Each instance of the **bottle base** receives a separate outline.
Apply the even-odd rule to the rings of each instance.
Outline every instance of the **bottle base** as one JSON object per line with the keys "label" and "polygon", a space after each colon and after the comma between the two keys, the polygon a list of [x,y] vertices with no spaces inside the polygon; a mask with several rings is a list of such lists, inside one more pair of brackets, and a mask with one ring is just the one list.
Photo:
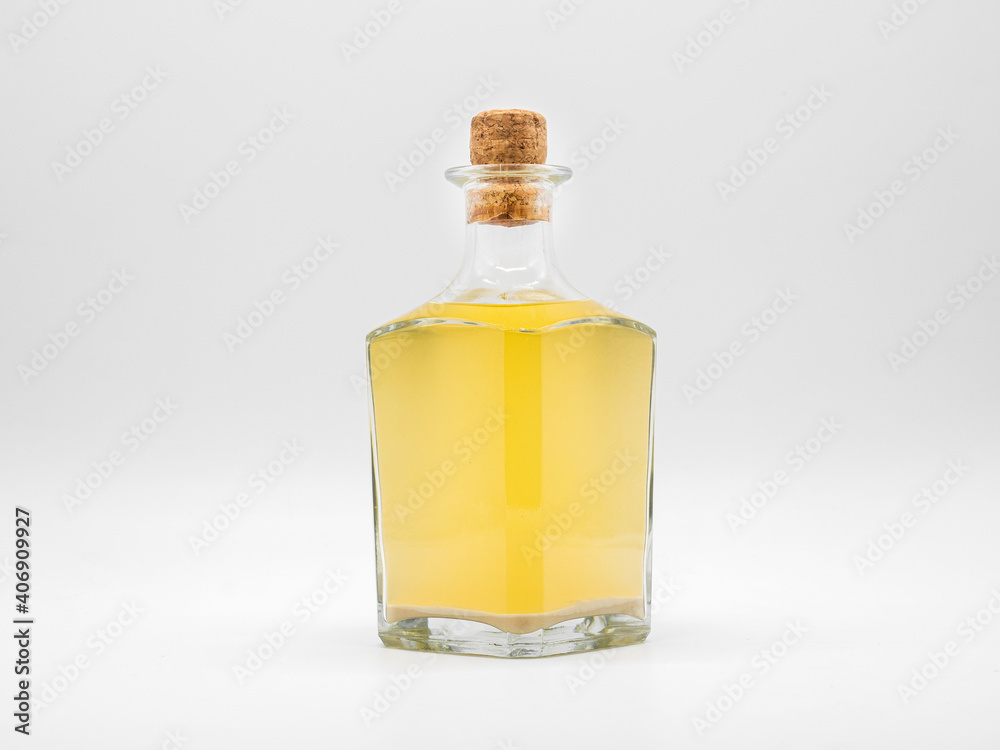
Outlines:
{"label": "bottle base", "polygon": [[507,658],[530,658],[551,656],[638,644],[645,640],[650,630],[649,618],[641,619],[627,615],[600,615],[574,618],[528,633],[509,633],[487,624],[469,620],[441,617],[418,617],[387,623],[380,608],[379,615],[379,636],[386,647],[426,652],[463,654]]}

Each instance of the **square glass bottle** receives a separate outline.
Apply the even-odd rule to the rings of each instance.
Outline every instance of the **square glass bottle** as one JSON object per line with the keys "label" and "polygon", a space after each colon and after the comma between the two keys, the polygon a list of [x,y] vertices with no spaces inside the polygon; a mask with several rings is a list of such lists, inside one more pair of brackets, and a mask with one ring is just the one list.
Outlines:
{"label": "square glass bottle", "polygon": [[448,169],[447,178],[465,190],[468,244],[462,266],[454,281],[433,300],[371,332],[367,337],[377,575],[379,636],[386,645],[398,648],[512,657],[544,656],[643,642],[650,628],[653,375],[656,334],[646,326],[602,306],[574,290],[554,265],[551,217],[554,188],[572,175],[568,168],[546,165],[546,124],[540,115],[522,110],[494,110],[475,116],[472,128],[472,166]]}

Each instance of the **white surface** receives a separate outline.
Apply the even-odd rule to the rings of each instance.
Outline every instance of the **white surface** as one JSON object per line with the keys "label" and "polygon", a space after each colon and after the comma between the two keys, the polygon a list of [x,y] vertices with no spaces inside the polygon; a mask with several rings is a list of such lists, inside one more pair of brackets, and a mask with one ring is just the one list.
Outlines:
{"label": "white surface", "polygon": [[[210,1],[68,3],[25,45],[0,50],[0,333],[5,364],[0,370],[2,559],[11,560],[14,504],[34,511],[35,693],[82,653],[89,665],[16,741],[39,748],[156,748],[179,729],[186,748],[379,747],[533,748],[618,746],[772,748],[995,748],[999,745],[1000,622],[992,621],[970,644],[955,630],[1000,588],[998,425],[1000,281],[992,280],[959,311],[947,295],[998,251],[998,5],[984,1],[928,2],[886,39],[878,26],[894,12],[891,2],[584,3],[554,28],[546,16],[558,3],[401,2],[402,11],[349,63],[340,49],[382,4],[247,1],[220,19]],[[620,651],[573,692],[567,679],[594,665],[590,655],[525,662],[417,655],[383,649],[376,636],[367,414],[359,391],[364,333],[436,294],[458,267],[463,236],[461,195],[442,178],[443,169],[466,162],[468,117],[489,107],[537,108],[549,118],[550,161],[578,169],[555,208],[560,263],[574,285],[654,327],[659,333],[655,502],[655,569],[679,590],[657,612],[649,643]],[[94,463],[118,449],[125,463],[72,515],[61,500]],[[781,469],[790,482],[736,535],[725,522],[741,499]],[[961,649],[950,665],[907,705],[896,687],[952,638]],[[871,571],[860,575],[852,559],[906,510],[917,522]],[[232,159],[242,170],[204,212],[186,224],[177,207]],[[296,631],[258,673],[241,685],[232,668],[286,619]],[[275,287],[287,291],[286,302],[232,354],[223,338]],[[51,164],[106,116],[114,126],[94,153],[60,183]],[[242,491],[254,501],[208,549],[195,556],[189,538]],[[842,226],[897,178],[907,189],[854,245]],[[943,306],[950,317],[913,361],[894,372],[886,356]],[[724,201],[715,184],[771,136],[779,148],[736,194]],[[689,403],[682,388],[735,340],[747,349],[704,395]],[[17,368],[71,320],[81,334],[25,385]],[[701,738],[692,721],[747,671],[755,685]],[[697,60],[679,69],[673,54],[727,7],[733,20]],[[295,291],[281,279],[328,234],[340,249]],[[393,192],[384,175],[439,127],[443,143]],[[279,454],[286,439],[306,449],[264,493],[256,494],[248,477]],[[809,629],[765,676],[753,666],[755,654],[781,636],[788,619]],[[912,498],[943,475],[951,460],[972,467],[930,511],[921,514]],[[296,602],[323,584],[329,568],[349,579],[307,623],[293,614]],[[120,435],[153,411],[157,397],[180,407],[133,452]],[[740,331],[785,288],[799,299],[754,343]],[[75,312],[122,268],[135,279],[93,321]],[[916,183],[904,163],[933,144],[940,127],[960,137]],[[816,433],[824,417],[844,425],[799,471],[785,456]],[[143,611],[102,654],[87,643],[133,599]],[[414,664],[421,672],[384,714],[367,725],[361,712]],[[252,162],[241,142],[268,124],[277,106],[295,117]],[[808,101],[813,86],[831,95],[787,141],[777,121]],[[149,65],[167,75],[124,120],[120,97],[143,80]],[[626,299],[625,279],[650,257],[660,246],[671,258]],[[0,13],[0,30],[16,32],[37,4],[16,0]],[[14,690],[10,638],[2,653],[3,692]],[[592,163],[580,151],[603,132],[614,137]],[[0,614],[12,616],[13,579],[0,582]]]}

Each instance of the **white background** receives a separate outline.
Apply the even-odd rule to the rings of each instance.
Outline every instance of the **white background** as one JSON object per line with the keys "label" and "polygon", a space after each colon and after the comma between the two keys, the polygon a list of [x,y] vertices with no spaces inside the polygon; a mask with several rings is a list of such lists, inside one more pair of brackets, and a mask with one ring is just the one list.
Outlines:
{"label": "white background", "polygon": [[[985,0],[909,1],[894,30],[892,2],[571,2],[404,0],[370,41],[357,33],[385,3],[247,0],[230,12],[208,0],[57,4],[11,0],[0,16],[0,344],[1,561],[0,612],[13,619],[13,506],[33,511],[33,692],[50,700],[34,712],[30,739],[14,735],[11,702],[3,709],[3,747],[88,748],[588,747],[917,748],[1000,746],[1000,623],[987,607],[1000,608],[998,422],[1000,279],[987,281],[957,310],[955,291],[997,253],[999,6]],[[649,642],[613,653],[513,662],[389,651],[377,640],[368,427],[362,377],[364,334],[435,295],[458,268],[463,238],[461,193],[441,179],[444,168],[467,163],[468,120],[477,110],[502,107],[537,109],[549,118],[549,161],[578,171],[557,202],[556,231],[561,267],[577,287],[659,332],[654,521],[657,612]],[[790,480],[734,533],[726,516],[778,470]],[[233,671],[287,620],[295,630],[263,666],[241,681]],[[898,689],[952,640],[959,654],[907,702]],[[243,492],[250,504],[198,555],[191,540]],[[179,209],[234,159],[241,171],[194,217]],[[285,301],[239,346],[225,339],[276,288]],[[865,232],[850,239],[844,228],[896,180],[903,189]],[[327,236],[339,246],[296,290],[282,279]],[[285,440],[305,449],[261,494],[250,477],[280,455]],[[78,483],[117,450],[122,462],[81,504],[66,503]],[[906,364],[888,359],[941,308],[947,319]],[[778,148],[736,191],[719,190],[748,157],[773,137]],[[121,436],[153,413],[158,398],[178,408],[134,449]],[[759,660],[791,620],[808,630],[765,674]],[[735,341],[745,352],[695,397],[684,391]],[[329,569],[347,580],[307,621],[293,608],[323,585]],[[798,299],[754,341],[745,334],[781,289]],[[857,562],[908,511],[914,524],[862,573]],[[387,177],[438,129],[440,144],[393,190]],[[98,313],[78,312],[122,269],[134,279]],[[803,464],[787,457],[819,431],[823,418],[842,426]],[[261,151],[240,144],[269,124],[275,107],[292,119]],[[78,334],[33,370],[32,358],[72,322]],[[2,648],[2,694],[12,696],[14,648]],[[979,611],[986,623],[969,643],[958,628]],[[746,674],[753,685],[730,706],[725,689]],[[79,143],[106,118],[108,131],[93,150]],[[941,484],[951,460],[969,467],[953,485]],[[721,702],[727,709],[700,734],[695,724]],[[914,499],[937,481],[940,497],[931,507]],[[90,152],[67,174],[68,150]],[[650,272],[651,247],[671,258]],[[910,160],[931,148],[926,172]],[[141,612],[119,624],[123,602]],[[830,94],[808,109],[813,86]]]}

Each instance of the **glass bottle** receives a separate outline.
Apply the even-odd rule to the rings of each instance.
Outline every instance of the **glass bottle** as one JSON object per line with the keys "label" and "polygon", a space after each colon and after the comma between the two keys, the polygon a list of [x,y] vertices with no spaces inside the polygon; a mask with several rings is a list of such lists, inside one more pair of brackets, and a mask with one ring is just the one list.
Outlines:
{"label": "glass bottle", "polygon": [[468,244],[460,271],[450,285],[433,300],[371,332],[367,338],[377,568],[379,636],[390,647],[512,657],[543,656],[643,642],[650,629],[653,374],[655,354],[655,331],[585,297],[567,282],[554,263],[551,221],[553,189],[572,175],[568,168],[545,164],[545,119],[524,110],[492,110],[473,119],[472,166],[449,169],[445,176],[465,191]]}

